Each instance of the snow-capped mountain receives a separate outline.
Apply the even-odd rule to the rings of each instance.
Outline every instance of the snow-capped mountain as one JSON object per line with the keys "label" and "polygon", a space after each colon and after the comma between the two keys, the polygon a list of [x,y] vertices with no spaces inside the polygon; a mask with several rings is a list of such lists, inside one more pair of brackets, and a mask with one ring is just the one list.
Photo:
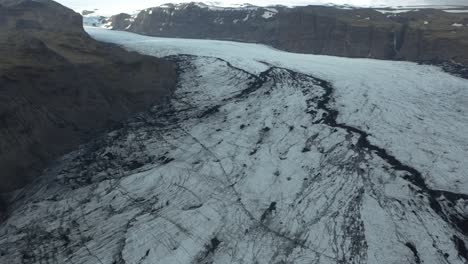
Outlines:
{"label": "snow-capped mountain", "polygon": [[[253,0],[249,1],[237,0],[218,0],[214,1],[202,1],[205,5],[221,7],[244,7],[248,5],[260,6],[264,6],[280,5],[292,7],[296,6],[315,5],[323,5],[347,8],[359,7],[364,8],[384,8],[403,9],[412,8],[416,9],[427,8],[433,8],[445,10],[450,9],[466,8],[468,5],[465,0],[371,0],[332,0],[330,1],[324,0]],[[175,4],[183,4],[190,1],[178,0],[134,0],[130,1],[126,0],[101,0],[97,1],[81,0],[56,0],[60,3],[71,8],[80,13],[85,10],[96,10],[99,15],[108,16],[124,12],[131,13],[153,7],[163,5],[169,2]]]}
{"label": "snow-capped mountain", "polygon": [[468,65],[468,7],[444,6],[435,9],[431,6],[391,8],[362,8],[344,5],[287,7],[283,6],[262,7],[247,5],[240,7],[221,7],[192,2],[183,4],[168,4],[153,8],[149,8],[133,14],[120,14],[107,19],[105,26],[112,29],[159,37],[173,37],[227,40],[266,44],[282,50],[303,53],[350,57],[370,58],[438,63],[445,62],[454,62]]}
{"label": "snow-capped mountain", "polygon": [[33,184],[12,196],[12,214],[0,228],[0,263],[344,263],[467,263],[468,180],[467,176],[468,136],[468,80],[446,74],[438,68],[411,63],[355,59],[287,53],[261,45],[209,40],[164,39],[87,27],[88,33],[98,40],[115,43],[144,54],[166,57],[178,64],[179,82],[173,98],[166,103],[136,117],[117,130],[66,156]]}

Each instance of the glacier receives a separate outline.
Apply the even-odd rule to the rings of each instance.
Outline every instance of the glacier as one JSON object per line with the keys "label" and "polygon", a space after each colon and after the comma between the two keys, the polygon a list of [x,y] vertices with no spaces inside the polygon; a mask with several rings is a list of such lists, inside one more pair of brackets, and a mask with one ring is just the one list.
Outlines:
{"label": "glacier", "polygon": [[263,45],[222,41],[158,38],[88,27],[87,32],[97,40],[114,43],[133,51],[166,58],[177,63],[179,75],[178,86],[173,96],[164,103],[129,120],[121,128],[104,135],[58,161],[33,183],[12,195],[10,216],[0,227],[0,263],[255,263],[468,263],[468,163],[468,80],[453,76],[436,67],[414,63],[286,53]]}

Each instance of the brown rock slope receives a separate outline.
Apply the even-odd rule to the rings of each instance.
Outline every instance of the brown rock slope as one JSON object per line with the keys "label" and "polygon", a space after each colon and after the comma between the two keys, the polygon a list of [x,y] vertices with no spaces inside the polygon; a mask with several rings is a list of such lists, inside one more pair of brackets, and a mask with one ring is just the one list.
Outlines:
{"label": "brown rock slope", "polygon": [[[142,11],[134,18],[124,14],[117,15],[111,18],[113,29],[124,30],[147,35],[167,37],[204,38],[264,43],[284,50],[296,52],[339,56],[418,61],[433,61],[437,62],[452,61],[468,65],[468,13],[449,13],[432,9],[396,14],[384,14],[372,9],[345,9],[321,6],[310,6],[290,8],[278,6],[273,9],[267,8],[218,9],[208,7],[198,3],[179,5],[167,5]],[[458,24],[463,26],[453,26]]]}
{"label": "brown rock slope", "polygon": [[20,186],[29,179],[38,175],[48,162],[82,144],[93,135],[128,117],[132,113],[143,110],[170,94],[175,82],[175,73],[172,63],[126,51],[120,48],[96,42],[84,32],[80,15],[52,1],[16,1],[0,0],[0,192],[8,191]]}

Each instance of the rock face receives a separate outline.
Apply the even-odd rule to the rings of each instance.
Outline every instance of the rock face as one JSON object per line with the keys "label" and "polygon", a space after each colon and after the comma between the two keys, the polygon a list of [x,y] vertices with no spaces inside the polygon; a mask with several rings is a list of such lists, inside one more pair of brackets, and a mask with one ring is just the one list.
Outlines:
{"label": "rock face", "polygon": [[217,8],[198,3],[176,5],[166,5],[141,11],[137,16],[121,14],[110,19],[113,29],[127,31],[154,36],[193,38],[204,38],[262,43],[287,51],[338,56],[419,61],[451,61],[468,64],[468,14],[447,13],[439,10],[426,10],[396,14],[384,14],[372,9],[340,9],[335,7],[315,6],[288,8],[279,6],[264,8],[250,6],[241,8]]}
{"label": "rock face", "polygon": [[115,46],[96,42],[82,29],[82,16],[52,1],[0,1],[0,175],[0,192],[9,191],[24,184],[28,180],[38,175],[45,165],[55,158],[73,149],[96,133],[116,124],[135,112],[144,110],[171,92],[175,82],[175,73],[172,63],[126,51]]}

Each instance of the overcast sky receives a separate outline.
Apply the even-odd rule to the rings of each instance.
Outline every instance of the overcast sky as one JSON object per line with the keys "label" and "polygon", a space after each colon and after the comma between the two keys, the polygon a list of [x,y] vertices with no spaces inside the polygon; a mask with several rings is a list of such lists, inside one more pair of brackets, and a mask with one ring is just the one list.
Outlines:
{"label": "overcast sky", "polygon": [[[318,4],[334,3],[337,4],[349,4],[357,6],[397,6],[402,5],[406,6],[411,5],[426,5],[430,4],[439,5],[468,5],[468,0],[309,0],[252,0],[214,0],[209,1],[199,1],[222,6],[231,6],[248,2],[248,3],[262,6],[279,4],[291,6],[297,5]],[[162,4],[170,2],[174,3],[187,2],[191,1],[151,0],[55,0],[77,11],[99,9],[101,14],[110,15],[122,12],[131,12],[150,7],[158,6]]]}

